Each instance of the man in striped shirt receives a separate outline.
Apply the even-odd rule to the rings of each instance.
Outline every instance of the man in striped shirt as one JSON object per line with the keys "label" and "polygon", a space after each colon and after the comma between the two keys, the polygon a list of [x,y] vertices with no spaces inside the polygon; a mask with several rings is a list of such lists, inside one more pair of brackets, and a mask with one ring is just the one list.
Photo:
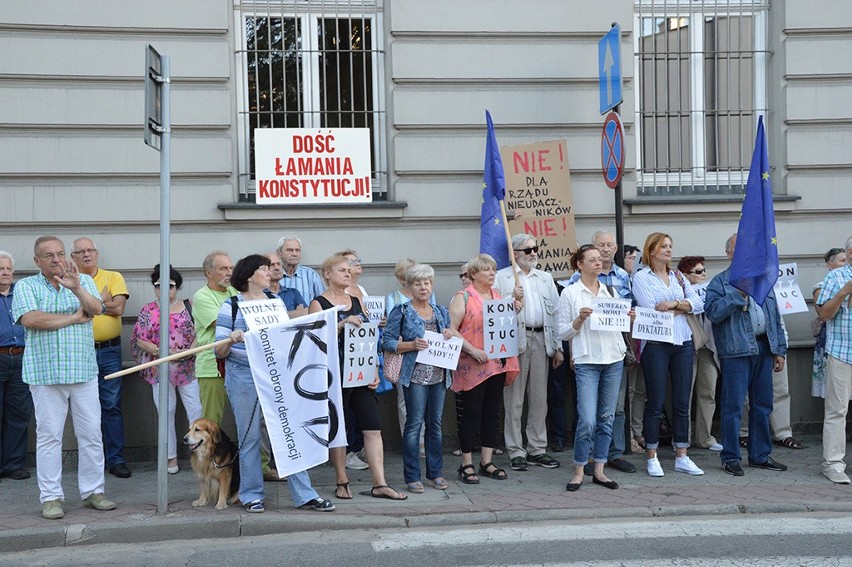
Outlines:
{"label": "man in striped shirt", "polygon": [[301,265],[302,255],[302,245],[300,239],[295,236],[288,235],[281,238],[277,244],[276,251],[281,260],[283,271],[283,276],[279,282],[282,287],[296,289],[301,295],[306,305],[310,305],[314,298],[324,292],[324,286],[318,273],[311,268]]}
{"label": "man in striped shirt", "polygon": [[30,385],[35,410],[37,433],[36,450],[37,474],[43,518],[58,519],[63,517],[62,460],[62,442],[67,412],[70,404],[79,453],[78,480],[79,490],[85,506],[99,510],[113,510],[117,505],[104,497],[104,462],[98,382],[98,369],[94,346],[92,319],[106,310],[92,277],[79,272],[75,264],[66,259],[64,244],[55,236],[43,236],[36,240],[34,261],[40,272],[17,283],[13,304],[13,318],[26,329],[26,349],[24,353],[22,372],[24,382]]}

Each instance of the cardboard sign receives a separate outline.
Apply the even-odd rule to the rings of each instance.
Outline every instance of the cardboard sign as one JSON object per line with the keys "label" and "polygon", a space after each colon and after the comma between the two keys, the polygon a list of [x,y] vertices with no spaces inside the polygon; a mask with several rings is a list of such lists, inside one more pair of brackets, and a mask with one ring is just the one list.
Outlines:
{"label": "cardboard sign", "polygon": [[807,306],[798,282],[798,272],[797,263],[779,264],[779,273],[778,278],[773,289],[779,310],[782,315],[808,311]]}
{"label": "cardboard sign", "polygon": [[674,319],[674,314],[671,312],[663,312],[648,308],[635,307],[635,318],[632,331],[632,337],[635,339],[650,340],[660,342],[674,343],[673,333]]}
{"label": "cardboard sign", "polygon": [[443,334],[426,330],[423,337],[430,344],[427,349],[419,351],[416,358],[416,362],[453,370],[456,369],[461,352],[463,343],[462,338],[454,337],[448,340],[444,340]]}
{"label": "cardboard sign", "polygon": [[270,298],[261,300],[253,300],[238,302],[238,307],[245,321],[249,331],[256,331],[261,329],[270,327],[272,325],[288,321],[289,317],[285,306],[281,299],[277,298]]}
{"label": "cardboard sign", "polygon": [[517,331],[517,316],[514,309],[514,298],[487,300],[483,302],[484,334],[484,349],[488,359],[499,359],[518,355],[519,349]]}
{"label": "cardboard sign", "polygon": [[358,327],[347,322],[344,326],[343,357],[343,366],[341,379],[343,388],[348,388],[369,385],[375,381],[378,362],[378,326],[374,323],[364,323]]}
{"label": "cardboard sign", "polygon": [[628,314],[631,306],[631,301],[626,299],[606,298],[594,298],[591,305],[592,311],[590,323],[590,329],[596,331],[609,331],[630,332],[630,319]]}
{"label": "cardboard sign", "polygon": [[280,129],[258,128],[255,133],[256,202],[260,205],[286,204],[347,203],[368,203],[372,201],[371,182],[370,132],[368,128],[302,129]]}
{"label": "cardboard sign", "polygon": [[385,315],[385,298],[381,296],[364,296],[363,301],[364,307],[369,317],[370,322],[380,323]]}
{"label": "cardboard sign", "polygon": [[538,256],[540,269],[551,273],[554,277],[564,277],[570,273],[569,259],[572,252],[577,246],[567,146],[565,139],[517,146],[506,146],[501,148],[501,155],[504,166],[506,189],[505,201],[511,234],[527,233],[535,237],[539,247]]}

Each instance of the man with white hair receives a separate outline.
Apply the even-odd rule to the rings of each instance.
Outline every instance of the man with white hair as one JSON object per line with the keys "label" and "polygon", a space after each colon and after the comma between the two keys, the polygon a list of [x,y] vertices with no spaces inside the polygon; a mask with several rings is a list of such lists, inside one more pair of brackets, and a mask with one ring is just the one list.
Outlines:
{"label": "man with white hair", "polygon": [[[513,297],[523,300],[523,307],[517,317],[520,373],[512,384],[503,389],[505,416],[504,427],[506,448],[510,457],[512,470],[526,471],[529,464],[555,469],[561,464],[547,454],[547,393],[549,362],[555,368],[563,362],[562,343],[555,337],[554,314],[558,301],[556,287],[551,275],[538,269],[537,245],[535,237],[523,233],[512,236],[512,244],[517,270],[510,266],[498,271],[494,285],[503,297]],[[527,401],[526,449],[524,447],[521,428],[525,396]],[[516,289],[516,275],[521,286]]]}
{"label": "man with white hair", "polygon": [[19,480],[30,478],[30,474],[26,469],[27,431],[33,408],[32,400],[28,385],[23,382],[22,373],[22,364],[25,342],[25,332],[23,327],[15,322],[12,316],[12,307],[14,296],[14,259],[8,252],[0,251],[0,472],[4,478]]}
{"label": "man with white hair", "polygon": [[282,287],[296,289],[301,295],[306,304],[310,305],[314,298],[324,292],[324,286],[318,273],[311,268],[301,265],[302,257],[302,242],[297,236],[287,235],[278,240],[276,251],[281,260],[283,271],[283,275],[280,281]]}

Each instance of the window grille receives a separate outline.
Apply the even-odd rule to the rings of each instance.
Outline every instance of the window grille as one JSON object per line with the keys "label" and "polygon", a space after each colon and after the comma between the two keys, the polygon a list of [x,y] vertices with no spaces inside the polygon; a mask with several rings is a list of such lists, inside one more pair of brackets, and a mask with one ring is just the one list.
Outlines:
{"label": "window grille", "polygon": [[289,0],[245,1],[235,0],[238,79],[239,168],[240,200],[253,201],[255,193],[254,156],[254,130],[260,128],[323,128],[368,127],[371,133],[372,187],[373,200],[386,200],[387,177],[385,135],[386,119],[384,97],[384,57],[381,12],[376,0]]}
{"label": "window grille", "polygon": [[758,115],[766,113],[767,0],[635,0],[635,28],[637,172],[637,192],[643,196],[720,195],[743,193],[750,163]]}

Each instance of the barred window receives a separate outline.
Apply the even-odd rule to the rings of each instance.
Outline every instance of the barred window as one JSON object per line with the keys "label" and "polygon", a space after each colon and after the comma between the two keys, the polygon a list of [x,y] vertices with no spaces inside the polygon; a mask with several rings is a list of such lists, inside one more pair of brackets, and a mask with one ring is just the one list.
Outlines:
{"label": "barred window", "polygon": [[374,0],[356,0],[311,2],[286,0],[252,1],[235,0],[238,36],[237,58],[239,69],[239,162],[240,200],[253,201],[255,193],[254,132],[256,128],[330,128],[365,127],[371,130],[372,179],[373,200],[386,200],[385,112],[383,90],[383,59],[381,15]]}
{"label": "barred window", "polygon": [[637,87],[638,194],[649,196],[740,194],[744,192],[758,116],[766,112],[766,14],[767,0],[636,0],[635,34]]}

